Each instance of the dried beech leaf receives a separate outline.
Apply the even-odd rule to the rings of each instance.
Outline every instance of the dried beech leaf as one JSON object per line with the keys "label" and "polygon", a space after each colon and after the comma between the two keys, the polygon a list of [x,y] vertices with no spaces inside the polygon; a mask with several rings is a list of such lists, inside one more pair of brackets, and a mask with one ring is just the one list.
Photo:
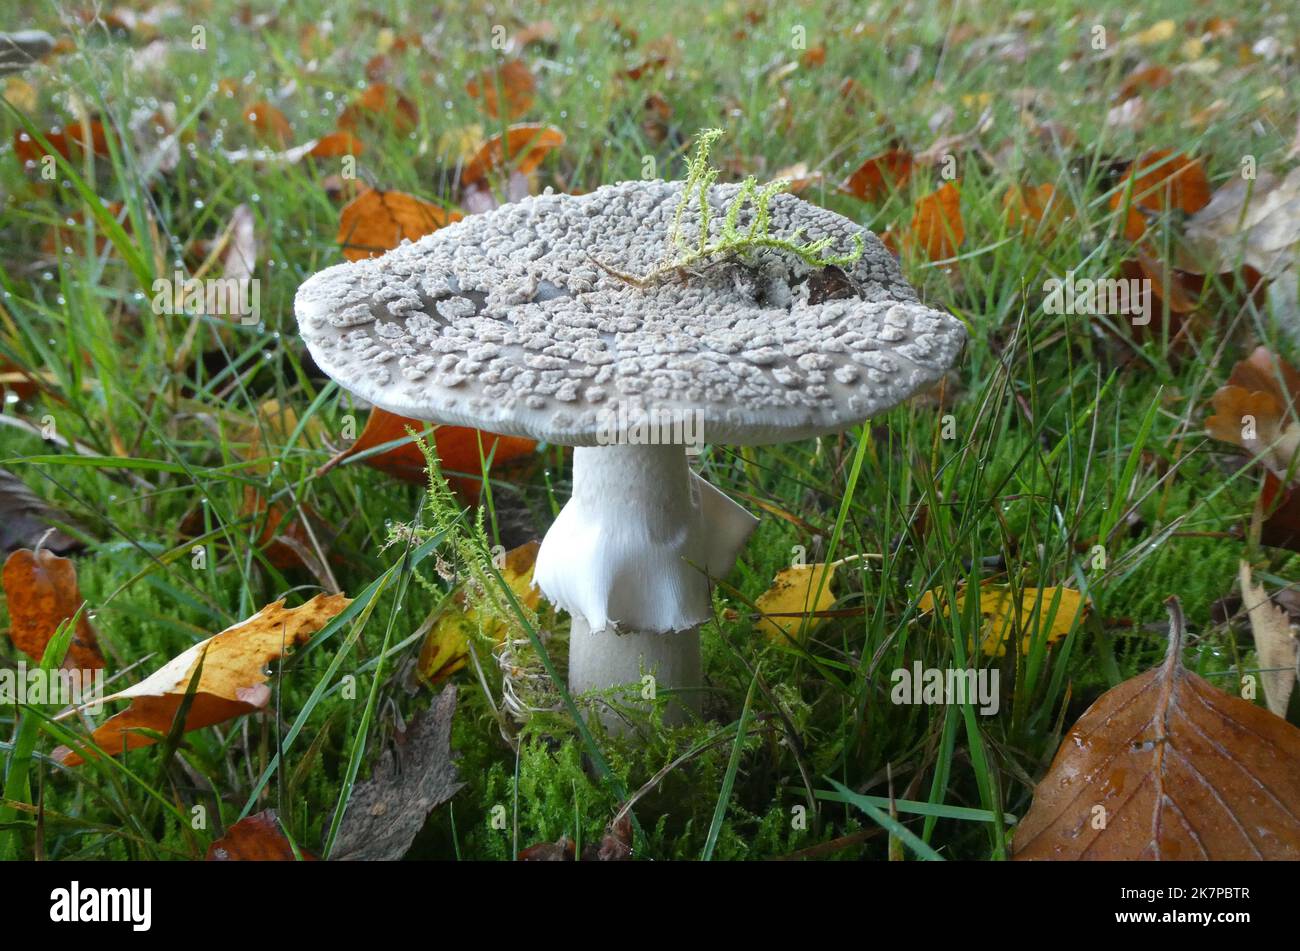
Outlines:
{"label": "dried beech leaf", "polygon": [[1015,859],[1093,860],[1300,859],[1300,730],[1261,707],[1224,692],[1182,666],[1185,623],[1176,598],[1168,601],[1171,619],[1169,645],[1164,663],[1105,692],[1080,718],[1062,744],[1045,778],[1037,786],[1031,808],[1017,829]]}
{"label": "dried beech leaf", "polygon": [[1271,601],[1263,586],[1253,583],[1250,564],[1243,560],[1239,567],[1243,606],[1248,614],[1261,673],[1260,677],[1268,710],[1285,719],[1289,701],[1297,680],[1297,664],[1300,646],[1293,632],[1287,613]]}
{"label": "dried beech leaf", "polygon": [[[9,636],[16,646],[34,660],[40,661],[48,643],[62,623],[76,615],[83,602],[78,586],[74,563],[43,548],[38,550],[20,549],[9,555],[3,566],[3,586],[10,618]],[[76,632],[62,664],[69,669],[102,669],[104,661],[97,645],[97,637],[85,610],[78,617]]]}
{"label": "dried beech leaf", "polygon": [[295,855],[292,845],[282,831],[275,810],[269,809],[240,820],[227,830],[226,834],[211,844],[206,857],[208,861],[297,861],[300,854],[302,861],[316,861],[315,856],[300,848],[299,855]]}

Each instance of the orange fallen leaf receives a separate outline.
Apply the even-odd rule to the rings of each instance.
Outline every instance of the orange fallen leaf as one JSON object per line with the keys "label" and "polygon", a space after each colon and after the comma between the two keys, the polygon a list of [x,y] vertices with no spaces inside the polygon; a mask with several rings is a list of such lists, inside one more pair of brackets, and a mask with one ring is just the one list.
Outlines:
{"label": "orange fallen leaf", "polygon": [[920,198],[915,204],[915,211],[908,230],[903,237],[906,246],[919,248],[930,260],[940,260],[952,257],[964,239],[964,226],[960,210],[960,191],[956,183],[948,182],[939,189]]}
{"label": "orange fallen leaf", "polygon": [[83,754],[95,754],[95,748],[109,755],[154,744],[157,739],[145,730],[165,734],[171,727],[197,669],[202,664],[194,697],[184,724],[185,732],[209,726],[264,708],[271,696],[264,667],[282,656],[286,648],[301,645],[347,607],[351,600],[340,595],[318,595],[302,606],[288,610],[280,599],[247,619],[191,647],[138,684],[104,698],[103,702],[131,699],[131,706],[102,723],[88,738],[91,744],[75,752],[63,746],[53,756],[69,766],[83,763]]}
{"label": "orange fallen leaf", "polygon": [[1190,214],[1202,209],[1210,200],[1210,187],[1202,162],[1168,150],[1156,150],[1145,154],[1125,171],[1121,185],[1117,186],[1109,201],[1111,209],[1119,210],[1129,203],[1124,229],[1125,236],[1135,241],[1141,238],[1146,229],[1146,219],[1141,210],[1156,212],[1177,209]]}
{"label": "orange fallen leaf", "polygon": [[261,139],[283,147],[292,139],[292,129],[288,120],[280,110],[266,101],[258,101],[244,109],[244,117],[253,127]]}
{"label": "orange fallen leaf", "polygon": [[801,65],[806,68],[824,65],[826,58],[826,48],[824,44],[819,45],[809,48],[802,53],[799,60]]}
{"label": "orange fallen leaf", "polygon": [[528,68],[521,60],[511,60],[504,63],[497,69],[487,68],[466,83],[466,91],[472,98],[481,100],[484,109],[491,117],[500,117],[501,103],[498,96],[504,96],[506,119],[513,120],[525,113],[533,105],[536,82]]}
{"label": "orange fallen leaf", "polygon": [[1180,606],[1170,598],[1171,628],[1165,662],[1104,693],[1080,718],[1061,745],[1014,837],[1014,857],[1018,860],[1131,860],[1300,859],[1300,730],[1265,709],[1223,691],[1184,667],[1181,657],[1186,632]]}
{"label": "orange fallen leaf", "polygon": [[207,861],[297,861],[300,854],[302,861],[318,861],[317,857],[300,848],[296,856],[292,845],[281,829],[276,811],[269,809],[240,820],[228,829],[225,834],[210,845],[206,857]]}
{"label": "orange fallen leaf", "polygon": [[875,203],[883,200],[895,190],[904,186],[910,178],[914,167],[914,160],[911,152],[903,149],[893,148],[867,159],[839,186],[839,190],[860,200]]}
{"label": "orange fallen leaf", "polygon": [[377,256],[399,245],[403,239],[414,240],[460,219],[462,215],[402,192],[367,189],[341,209],[337,239],[344,257],[351,261]]}
{"label": "orange fallen leaf", "polygon": [[[15,646],[36,661],[40,661],[48,643],[62,623],[72,618],[84,602],[79,591],[74,563],[45,549],[34,550],[23,548],[11,553],[4,564],[2,576],[10,622],[9,635]],[[77,628],[62,664],[66,669],[101,670],[105,665],[97,644],[97,637],[86,610],[82,610],[77,622]]]}
{"label": "orange fallen leaf", "polygon": [[[61,131],[50,130],[43,135],[52,150],[68,160],[73,159],[74,151],[81,152],[88,143],[95,155],[106,158],[110,153],[107,134],[101,122],[93,119],[87,127],[75,122],[68,125]],[[21,129],[14,137],[14,151],[17,158],[24,163],[37,161],[49,152],[35,139]]]}
{"label": "orange fallen leaf", "polygon": [[485,179],[490,171],[504,166],[511,167],[521,175],[527,175],[536,169],[550,151],[563,145],[565,141],[565,135],[556,127],[534,124],[520,124],[507,128],[504,139],[501,134],[495,135],[484,144],[462,170],[461,181],[462,187],[467,187]]}
{"label": "orange fallen leaf", "polygon": [[[536,448],[536,442],[521,437],[505,436],[457,426],[438,426],[431,436],[437,448],[441,467],[445,473],[463,473],[467,476],[450,475],[449,479],[462,492],[476,498],[480,480],[472,475],[481,471],[479,447],[481,437],[483,458],[490,458],[497,465],[531,454]],[[377,408],[372,409],[365,426],[353,445],[326,464],[327,470],[350,457],[388,443],[408,437],[408,428],[420,434],[429,427],[429,423],[396,415]],[[422,484],[427,481],[426,461],[418,446],[412,441],[367,458],[366,463],[401,480]]]}
{"label": "orange fallen leaf", "polygon": [[1125,79],[1116,97],[1122,102],[1144,91],[1150,91],[1162,88],[1170,84],[1173,79],[1173,72],[1164,66],[1140,66],[1132,71]]}
{"label": "orange fallen leaf", "polygon": [[318,140],[308,154],[316,158],[329,158],[347,155],[360,156],[364,149],[362,142],[349,132],[341,131],[325,135]]}
{"label": "orange fallen leaf", "polygon": [[379,126],[389,122],[399,135],[407,135],[418,126],[419,114],[415,104],[393,87],[385,83],[372,83],[364,92],[345,108],[339,117],[337,125],[340,130],[354,133],[363,126]]}
{"label": "orange fallen leaf", "polygon": [[1069,218],[1074,210],[1072,203],[1063,195],[1057,193],[1053,185],[1047,183],[1037,186],[1011,185],[1004,194],[1002,204],[1007,224],[1014,228],[1018,226],[1025,236],[1040,234],[1049,240]]}

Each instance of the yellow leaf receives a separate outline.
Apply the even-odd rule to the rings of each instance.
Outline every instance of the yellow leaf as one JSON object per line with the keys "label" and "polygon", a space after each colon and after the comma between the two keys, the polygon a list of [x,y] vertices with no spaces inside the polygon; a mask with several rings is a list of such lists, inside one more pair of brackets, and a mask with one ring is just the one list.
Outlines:
{"label": "yellow leaf", "polygon": [[764,616],[759,622],[758,629],[771,639],[784,642],[788,639],[798,639],[801,629],[811,631],[821,623],[821,618],[809,617],[805,623],[804,615],[829,610],[836,600],[832,585],[836,564],[832,563],[790,567],[779,572],[770,588],[755,601],[755,605]]}
{"label": "yellow leaf", "polygon": [[1147,29],[1136,34],[1132,39],[1137,45],[1144,46],[1152,45],[1163,42],[1173,37],[1176,31],[1176,25],[1173,19],[1166,19],[1157,22]]}
{"label": "yellow leaf", "polygon": [[[1080,592],[1067,588],[1020,588],[1019,622],[1033,626],[1022,632],[1021,653],[1028,656],[1035,635],[1041,632],[1049,644],[1053,644],[1071,631],[1076,617],[1081,617],[1087,606]],[[1017,621],[1015,603],[1011,589],[1007,586],[986,584],[979,588],[979,612],[981,616],[981,652],[987,656],[1005,656],[1006,641]],[[944,591],[938,589],[924,593],[916,605],[921,613],[932,613],[941,605],[944,616],[950,616]],[[964,614],[965,591],[957,595],[957,615]],[[968,649],[974,650],[974,641],[968,638]],[[1039,614],[1033,615],[1037,604]]]}
{"label": "yellow leaf", "polygon": [[[101,702],[130,698],[131,706],[102,723],[89,738],[95,746],[108,755],[156,743],[155,733],[167,733],[177,715],[195,671],[203,665],[183,729],[187,731],[219,723],[264,707],[271,697],[264,668],[290,647],[301,645],[347,607],[351,600],[340,595],[319,595],[297,608],[285,609],[283,599],[268,605],[253,616],[189,648],[139,683],[106,697]],[[82,754],[62,747],[53,754],[68,766],[82,763]]]}
{"label": "yellow leaf", "polygon": [[[427,635],[421,648],[418,666],[419,675],[432,686],[442,682],[465,666],[468,660],[469,638],[481,635],[499,644],[510,634],[513,616],[499,616],[493,612],[469,605],[463,590],[456,595],[456,604],[439,617]],[[500,574],[522,606],[535,612],[540,604],[540,591],[532,586],[533,570],[540,543],[531,541],[507,553]]]}

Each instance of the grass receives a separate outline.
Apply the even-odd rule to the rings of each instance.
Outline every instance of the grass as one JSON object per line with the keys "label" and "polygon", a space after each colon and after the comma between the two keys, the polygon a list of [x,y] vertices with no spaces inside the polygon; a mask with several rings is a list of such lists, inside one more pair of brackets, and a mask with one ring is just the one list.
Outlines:
{"label": "grass", "polygon": [[[595,841],[628,796],[637,796],[637,855],[650,858],[888,857],[892,840],[910,857],[1001,858],[1064,731],[1094,698],[1163,655],[1163,598],[1180,596],[1194,628],[1187,664],[1227,687],[1255,661],[1241,626],[1216,622],[1210,605],[1230,592],[1243,554],[1283,581],[1298,577],[1292,555],[1249,547],[1238,532],[1254,508],[1259,476],[1203,436],[1208,397],[1257,342],[1294,359],[1295,341],[1254,303],[1213,311],[1178,349],[1161,329],[1141,336],[1109,319],[1044,314],[1042,282],[1070,271],[1106,277],[1133,252],[1109,203],[1124,164],[1157,147],[1199,156],[1216,186],[1236,175],[1243,154],[1279,170],[1296,124],[1293,65],[1284,59],[1239,65],[1242,44],[1296,35],[1294,17],[1236,5],[1154,2],[1141,11],[1051,2],[1027,19],[1010,4],[919,4],[862,21],[848,8],[762,3],[705,7],[645,4],[610,15],[567,1],[516,5],[506,31],[545,18],[557,26],[553,50],[524,53],[541,86],[526,119],[557,125],[568,139],[537,171],[537,185],[582,191],[644,171],[681,178],[694,129],[725,127],[716,160],[727,177],[765,179],[801,160],[825,176],[802,194],[879,232],[908,224],[914,200],[944,181],[929,167],[882,201],[866,204],[836,193],[833,184],[896,140],[919,150],[933,142],[932,117],[951,109],[951,130],[969,130],[989,111],[979,151],[956,148],[966,237],[952,258],[935,262],[904,246],[902,268],[927,301],[959,316],[971,333],[964,360],[944,390],[835,437],[754,449],[710,445],[698,463],[708,479],[734,497],[763,503],[763,521],[717,595],[718,619],[703,632],[711,722],[671,731],[648,723],[633,743],[578,729],[569,710],[541,714],[502,737],[497,674],[462,672],[453,740],[467,787],[432,815],[412,856],[500,860],[537,841]],[[390,51],[390,82],[417,102],[420,121],[405,135],[386,120],[362,130],[361,180],[453,205],[461,141],[500,130],[464,91],[465,80],[496,63],[491,17],[473,3],[438,12],[398,3],[285,5],[269,22],[242,23],[236,3],[219,0],[158,27],[178,44],[165,68],[150,64],[146,35],[75,24],[78,51],[26,75],[37,101],[0,112],[0,142],[90,113],[120,131],[134,112],[173,104],[183,143],[177,171],[148,178],[144,150],[117,136],[108,155],[61,160],[52,184],[0,150],[0,355],[42,377],[40,392],[6,403],[5,416],[37,426],[50,416],[64,444],[44,443],[27,428],[0,426],[2,464],[85,526],[78,581],[120,687],[276,598],[307,599],[327,580],[268,556],[266,515],[246,511],[246,491],[329,528],[330,572],[355,604],[279,670],[269,711],[187,734],[168,756],[160,747],[68,770],[48,754],[86,728],[38,707],[0,709],[6,776],[0,854],[57,858],[193,858],[238,817],[273,805],[303,849],[320,851],[351,785],[431,694],[407,689],[421,624],[452,592],[433,566],[474,519],[434,525],[421,490],[353,460],[317,476],[356,409],[307,362],[292,316],[292,295],[304,278],[339,259],[329,163],[228,161],[221,151],[256,144],[241,111],[252,100],[271,99],[293,123],[295,143],[331,131],[339,108],[364,86],[364,65],[397,35],[422,32],[426,50]],[[919,595],[991,580],[1018,588],[1070,585],[1092,604],[1061,640],[997,658],[971,656],[975,612],[920,616]],[[260,243],[261,323],[152,314],[152,280],[201,261],[239,203],[253,208]],[[878,553],[837,573],[835,616],[788,645],[757,636],[750,607],[800,545],[812,561]],[[917,661],[939,669],[973,661],[1001,672],[1001,711],[892,704],[889,673]],[[532,466],[495,471],[490,500],[512,497],[541,532],[567,497],[569,454],[545,445]],[[1077,211],[1065,227],[1025,234],[1005,221],[1001,198],[1010,185],[1052,183]],[[1171,67],[1215,57],[1218,72],[1184,66],[1173,85],[1146,93],[1147,115],[1136,127],[1105,122],[1125,77],[1140,60]],[[1234,34],[1190,55],[1186,20],[1232,16]],[[1038,90],[1037,115],[1071,134],[1044,139],[1025,123],[1014,90]],[[288,434],[259,423],[258,407],[272,399],[295,409],[300,423]],[[671,67],[625,76],[666,35],[677,38]],[[826,62],[784,71],[800,28]],[[1181,234],[1177,215],[1162,216],[1150,234],[1166,255]],[[1028,38],[1023,60],[981,40],[1017,30]],[[1140,46],[1133,38],[1167,16],[1179,25],[1174,37]],[[419,522],[429,533],[419,542],[388,546],[393,526]],[[56,7],[36,7],[33,21],[61,33]],[[1110,54],[1089,48],[1091,24],[1106,25]],[[1053,607],[1041,601],[1025,626],[1040,632]],[[654,93],[672,108],[665,123],[643,106]],[[193,25],[206,26],[206,52],[189,49]],[[562,671],[563,631],[546,644]],[[499,541],[497,511],[483,520],[489,542]],[[1201,123],[1191,114],[1217,99],[1223,105]],[[841,97],[845,77],[862,89],[861,100]],[[193,545],[210,546],[205,566],[194,568]]]}

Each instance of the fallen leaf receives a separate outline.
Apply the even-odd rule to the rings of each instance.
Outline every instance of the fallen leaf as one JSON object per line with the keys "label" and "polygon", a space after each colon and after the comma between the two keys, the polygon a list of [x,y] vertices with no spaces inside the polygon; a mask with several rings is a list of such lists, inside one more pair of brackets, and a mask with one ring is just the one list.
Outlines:
{"label": "fallen leaf", "polygon": [[328,134],[318,139],[308,153],[312,158],[330,158],[350,155],[359,157],[364,151],[363,143],[351,133],[343,131]]}
{"label": "fallen leaf", "polygon": [[395,747],[385,750],[370,779],[357,785],[351,793],[330,860],[393,861],[405,855],[433,809],[451,798],[463,787],[450,746],[451,728],[456,706],[456,687],[449,684],[436,698],[428,710],[418,715],[395,739]]}
{"label": "fallen leaf", "polygon": [[811,615],[830,610],[836,599],[832,585],[837,565],[832,563],[795,566],[780,570],[769,589],[755,599],[755,606],[762,615],[756,629],[772,640],[786,643],[791,640],[798,641],[801,630],[809,633],[821,624],[822,619]]}
{"label": "fallen leaf", "polygon": [[465,87],[469,96],[482,102],[482,106],[488,115],[495,118],[501,116],[499,94],[504,96],[506,119],[513,120],[526,113],[533,103],[536,81],[526,65],[521,60],[511,60],[504,63],[497,69],[485,69],[475,78],[470,78]]}
{"label": "fallen leaf", "polygon": [[1266,278],[1273,279],[1294,266],[1300,246],[1300,168],[1295,168],[1281,179],[1267,170],[1260,170],[1254,182],[1238,177],[1216,191],[1208,203],[1186,222],[1185,236],[1188,252],[1183,266],[1199,273],[1221,273],[1233,270],[1242,264],[1253,267]]}
{"label": "fallen leaf", "polygon": [[576,861],[576,846],[573,840],[566,835],[555,842],[547,842],[539,843],[521,850],[518,854],[518,862]]}
{"label": "fallen leaf", "polygon": [[227,830],[226,834],[211,844],[206,855],[207,861],[297,861],[300,854],[302,861],[317,861],[315,856],[300,848],[296,855],[292,845],[281,829],[275,809],[268,809],[238,821]]}
{"label": "fallen leaf", "polygon": [[1204,168],[1200,161],[1169,150],[1155,150],[1147,153],[1127,169],[1110,199],[1110,208],[1120,211],[1128,202],[1128,213],[1124,229],[1125,236],[1136,241],[1145,233],[1147,223],[1142,211],[1159,212],[1175,209],[1191,214],[1206,206],[1210,200],[1210,189]]}
{"label": "fallen leaf", "polygon": [[964,238],[964,226],[960,209],[960,191],[956,183],[950,181],[937,190],[918,199],[910,225],[904,236],[905,246],[918,248],[931,260],[943,260],[953,257]]}
{"label": "fallen leaf", "polygon": [[1288,362],[1261,346],[1233,367],[1226,384],[1215,392],[1211,399],[1215,413],[1206,420],[1206,430],[1212,437],[1244,448],[1257,458],[1276,476],[1285,477],[1300,446],[1300,419],[1297,415],[1296,401],[1300,396],[1300,374]]}
{"label": "fallen leaf", "polygon": [[1013,844],[1015,859],[1091,860],[1300,859],[1300,730],[1261,707],[1221,691],[1182,665],[1185,623],[1177,599],[1170,599],[1171,630],[1164,663],[1111,689],[1090,706],[1063,741],[1045,778],[1037,785],[1031,807],[1018,826]]}
{"label": "fallen leaf", "polygon": [[501,134],[496,135],[484,143],[462,170],[461,185],[466,187],[484,180],[493,169],[510,168],[522,175],[527,175],[538,167],[550,151],[564,145],[565,135],[556,127],[533,124],[513,125],[506,130],[504,140]]}
{"label": "fallen leaf", "polygon": [[292,139],[292,128],[288,120],[280,110],[266,101],[257,101],[244,109],[244,117],[254,128],[259,138],[279,147],[286,145]]}
{"label": "fallen leaf", "polygon": [[1130,38],[1133,43],[1140,46],[1147,46],[1166,42],[1174,36],[1177,30],[1177,24],[1171,19],[1164,19],[1157,22],[1150,27],[1135,34]]}
{"label": "fallen leaf", "polygon": [[897,189],[901,189],[911,177],[914,165],[913,155],[905,149],[893,148],[865,160],[839,187],[840,191],[863,201],[875,203],[882,201]]}
{"label": "fallen leaf", "polygon": [[[87,143],[95,155],[107,158],[110,154],[107,134],[100,120],[92,120],[87,127],[75,122],[68,125],[61,131],[50,130],[43,135],[51,148],[65,159],[72,160],[83,152]],[[14,153],[23,164],[38,162],[45,154],[50,154],[40,143],[21,129],[14,137]]]}
{"label": "fallen leaf", "polygon": [[[1020,652],[1028,657],[1036,636],[1044,638],[1049,646],[1066,636],[1087,609],[1087,603],[1079,591],[1063,587],[1034,588],[1026,587],[1020,589],[1019,612],[1010,586],[981,584],[978,594],[978,611],[981,618],[980,650],[986,657],[1005,656],[1009,637],[1013,630],[1021,632]],[[920,613],[932,613],[939,607],[945,617],[951,616],[945,591],[936,589],[923,594],[916,604]],[[958,592],[955,611],[958,617],[964,617],[966,594],[965,590]],[[969,648],[974,650],[974,643],[970,640]],[[1025,626],[1032,620],[1032,627]]]}
{"label": "fallen leaf", "polygon": [[354,133],[364,126],[374,127],[389,124],[398,135],[406,136],[418,126],[419,114],[415,104],[393,87],[385,83],[373,83],[343,110],[336,124],[340,130]]}
{"label": "fallen leaf", "polygon": [[341,210],[337,239],[344,257],[351,261],[377,256],[399,245],[403,239],[415,240],[461,218],[460,214],[402,192],[367,189]]}
{"label": "fallen leaf", "polygon": [[1297,640],[1286,611],[1276,605],[1269,597],[1263,586],[1253,583],[1250,564],[1243,559],[1238,567],[1243,606],[1247,612],[1256,649],[1266,703],[1269,710],[1279,717],[1286,717],[1290,698],[1300,673],[1300,644]]}
{"label": "fallen leaf", "polygon": [[1174,77],[1172,71],[1164,66],[1154,65],[1147,65],[1136,68],[1126,77],[1116,97],[1121,101],[1127,100],[1145,91],[1151,91],[1163,88],[1171,83]]}
{"label": "fallen leaf", "polygon": [[553,43],[559,33],[551,20],[542,20],[521,28],[511,39],[510,48],[517,50],[522,49],[534,44],[543,45]]}
{"label": "fallen leaf", "polygon": [[[438,426],[432,436],[444,472],[470,474],[468,480],[452,475],[452,482],[459,488],[476,486],[479,480],[471,475],[481,471],[479,445],[481,432],[483,458],[490,458],[495,466],[530,454],[537,448],[534,441],[520,437],[498,435],[464,427]],[[350,457],[393,441],[407,438],[409,429],[419,433],[428,428],[429,423],[396,415],[376,407],[372,409],[362,432],[351,446],[326,464],[327,470]],[[367,458],[366,463],[399,479],[420,484],[426,483],[428,477],[425,457],[416,444],[412,441]]]}
{"label": "fallen leaf", "polygon": [[[74,563],[43,548],[34,550],[24,548],[10,553],[3,566],[3,587],[10,619],[9,635],[15,646],[37,662],[42,659],[47,645],[61,624],[73,618],[82,606],[83,600],[78,587]],[[61,665],[67,669],[96,670],[106,666],[97,644],[97,637],[86,610],[81,611],[74,636]]]}
{"label": "fallen leaf", "polygon": [[1074,214],[1074,207],[1067,197],[1058,193],[1050,182],[1035,186],[1012,185],[1004,194],[1002,203],[1005,220],[1013,228],[1018,227],[1026,237],[1037,235],[1049,241]]}
{"label": "fallen leaf", "polygon": [[83,754],[97,750],[109,755],[154,744],[157,739],[142,729],[164,734],[170,729],[200,661],[203,666],[183,730],[189,731],[218,723],[264,708],[271,696],[264,668],[290,648],[302,644],[348,606],[351,600],[341,595],[318,595],[300,607],[286,610],[281,599],[261,609],[258,613],[193,646],[137,684],[102,699],[106,703],[128,698],[131,706],[102,723],[88,738],[88,746],[75,752],[63,746],[53,756],[71,767],[83,763]]}
{"label": "fallen leaf", "polygon": [[71,526],[75,524],[73,519],[33,493],[22,480],[6,469],[0,469],[0,549],[7,553],[23,548],[39,547],[60,555],[80,550],[85,546],[82,542],[54,527],[51,523],[56,522]]}
{"label": "fallen leaf", "polygon": [[[457,593],[453,605],[436,620],[421,646],[417,668],[420,677],[431,686],[437,685],[464,667],[469,660],[469,638],[482,636],[499,645],[515,628],[513,615],[499,617],[487,607],[470,606],[463,590]],[[502,577],[522,606],[532,611],[538,610],[542,594],[532,583],[534,566],[540,542],[531,541],[506,553],[504,565],[499,569]]]}

